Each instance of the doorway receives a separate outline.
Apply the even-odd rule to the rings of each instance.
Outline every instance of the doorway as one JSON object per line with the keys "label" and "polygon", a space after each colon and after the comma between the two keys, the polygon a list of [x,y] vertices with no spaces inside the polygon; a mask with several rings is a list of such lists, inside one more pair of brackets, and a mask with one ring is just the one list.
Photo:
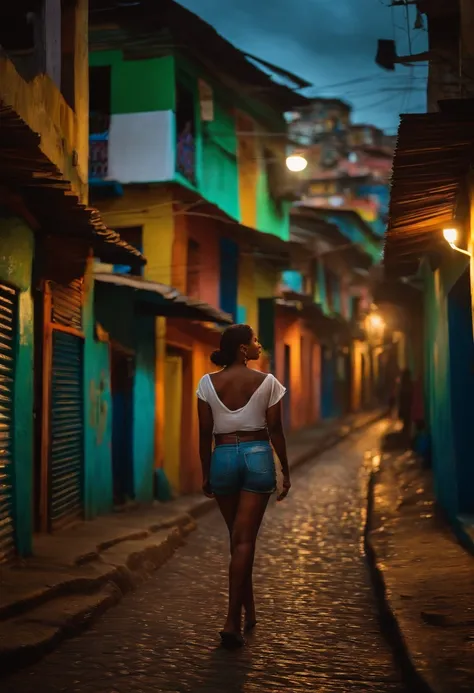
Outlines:
{"label": "doorway", "polygon": [[326,419],[334,418],[335,414],[336,392],[335,394],[336,384],[335,359],[331,348],[326,346],[321,348],[321,418]]}
{"label": "doorway", "polygon": [[111,383],[112,405],[112,460],[113,482],[114,505],[119,506],[124,504],[133,499],[135,494],[133,468],[133,446],[134,412],[133,400],[135,373],[135,358],[134,354],[113,344],[111,348]]}

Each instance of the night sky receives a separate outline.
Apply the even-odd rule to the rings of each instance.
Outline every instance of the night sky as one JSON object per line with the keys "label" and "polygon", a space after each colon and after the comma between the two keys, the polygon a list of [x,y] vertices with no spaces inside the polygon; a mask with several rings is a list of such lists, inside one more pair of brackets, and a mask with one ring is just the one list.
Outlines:
{"label": "night sky", "polygon": [[416,15],[412,6],[408,23],[403,7],[389,8],[390,0],[180,0],[182,4],[214,26],[222,35],[243,50],[294,72],[315,86],[307,94],[343,98],[354,105],[354,122],[370,122],[394,134],[397,129],[399,112],[426,112],[426,63],[412,68],[397,66],[395,73],[387,73],[374,63],[378,38],[396,39],[398,55],[407,55],[409,47],[408,25],[413,54],[426,50],[427,34],[425,30],[414,29]]}

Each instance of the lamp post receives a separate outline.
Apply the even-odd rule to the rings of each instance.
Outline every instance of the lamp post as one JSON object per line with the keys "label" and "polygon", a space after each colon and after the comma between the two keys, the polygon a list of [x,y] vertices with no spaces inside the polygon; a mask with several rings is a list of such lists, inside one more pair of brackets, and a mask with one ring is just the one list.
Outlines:
{"label": "lamp post", "polygon": [[448,227],[443,229],[443,236],[446,241],[451,248],[456,251],[469,257],[471,257],[471,253],[461,248],[456,245],[458,238],[458,231],[456,227]]}

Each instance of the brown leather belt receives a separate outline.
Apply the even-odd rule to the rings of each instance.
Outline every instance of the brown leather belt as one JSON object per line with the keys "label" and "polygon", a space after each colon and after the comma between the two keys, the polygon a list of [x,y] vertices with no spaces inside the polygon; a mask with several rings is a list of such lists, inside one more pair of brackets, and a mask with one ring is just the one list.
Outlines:
{"label": "brown leather belt", "polygon": [[214,436],[215,444],[216,446],[225,445],[236,445],[240,443],[258,441],[269,441],[268,431],[265,429],[258,431],[237,432],[226,434],[218,434]]}

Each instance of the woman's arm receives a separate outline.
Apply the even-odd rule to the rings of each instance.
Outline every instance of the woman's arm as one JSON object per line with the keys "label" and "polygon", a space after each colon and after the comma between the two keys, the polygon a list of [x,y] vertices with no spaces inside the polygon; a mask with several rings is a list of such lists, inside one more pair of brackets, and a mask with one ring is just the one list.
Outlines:
{"label": "woman's arm", "polygon": [[288,494],[291,487],[289,466],[287,454],[286,440],[283,429],[282,420],[281,401],[267,409],[267,424],[270,437],[273,446],[281,464],[283,475],[283,490],[277,500],[283,500]]}
{"label": "woman's arm", "polygon": [[203,490],[206,495],[213,495],[210,493],[209,480],[212,451],[213,429],[213,417],[211,407],[205,402],[198,398],[199,441],[199,450],[202,468],[203,484]]}

